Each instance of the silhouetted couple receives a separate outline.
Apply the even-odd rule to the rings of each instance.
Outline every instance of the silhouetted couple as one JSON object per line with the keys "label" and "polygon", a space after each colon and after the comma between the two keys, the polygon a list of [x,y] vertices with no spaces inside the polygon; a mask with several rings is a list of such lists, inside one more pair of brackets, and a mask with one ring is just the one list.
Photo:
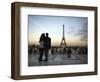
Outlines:
{"label": "silhouetted couple", "polygon": [[48,61],[48,53],[51,46],[51,38],[50,38],[48,33],[44,34],[45,33],[41,34],[39,42],[40,44],[40,51],[39,49],[40,54],[39,61],[42,61],[43,55],[44,53],[45,57],[45,60],[43,61]]}

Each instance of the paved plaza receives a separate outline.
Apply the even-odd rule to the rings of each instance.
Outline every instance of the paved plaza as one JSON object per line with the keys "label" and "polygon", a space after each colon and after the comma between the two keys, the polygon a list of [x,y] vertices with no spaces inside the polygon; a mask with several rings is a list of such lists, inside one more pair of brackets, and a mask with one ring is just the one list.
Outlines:
{"label": "paved plaza", "polygon": [[[68,65],[81,64],[87,64],[88,63],[88,59],[86,54],[80,54],[82,55],[78,54],[71,54],[71,58],[69,58],[68,59],[67,54],[52,54],[54,55],[50,54],[48,56],[48,61],[44,61],[39,62],[38,60],[39,58],[39,54],[29,54],[28,57],[28,66],[43,66],[56,65]],[[43,60],[45,59],[43,55]]]}

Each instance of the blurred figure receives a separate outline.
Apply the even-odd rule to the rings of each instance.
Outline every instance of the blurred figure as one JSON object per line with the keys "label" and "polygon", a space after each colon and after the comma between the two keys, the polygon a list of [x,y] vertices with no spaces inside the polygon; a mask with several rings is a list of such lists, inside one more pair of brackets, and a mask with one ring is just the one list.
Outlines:
{"label": "blurred figure", "polygon": [[44,33],[42,34],[41,35],[39,42],[40,43],[39,50],[40,54],[39,61],[42,61],[42,59],[44,51],[44,44],[45,38],[45,34]]}
{"label": "blurred figure", "polygon": [[51,47],[51,38],[50,38],[48,33],[47,32],[44,40],[44,47],[45,57],[45,61],[48,61],[48,54],[49,50]]}
{"label": "blurred figure", "polygon": [[67,57],[70,58],[71,58],[71,50],[72,49],[68,48],[68,52]]}

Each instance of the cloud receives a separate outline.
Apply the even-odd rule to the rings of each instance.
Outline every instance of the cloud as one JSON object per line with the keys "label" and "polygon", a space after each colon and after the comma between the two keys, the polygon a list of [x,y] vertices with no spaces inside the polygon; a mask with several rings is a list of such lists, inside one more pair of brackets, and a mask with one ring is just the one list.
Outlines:
{"label": "cloud", "polygon": [[72,34],[80,39],[80,41],[84,42],[82,41],[86,42],[87,41],[88,33],[88,23],[87,22],[83,24],[81,28],[77,30],[72,32]]}

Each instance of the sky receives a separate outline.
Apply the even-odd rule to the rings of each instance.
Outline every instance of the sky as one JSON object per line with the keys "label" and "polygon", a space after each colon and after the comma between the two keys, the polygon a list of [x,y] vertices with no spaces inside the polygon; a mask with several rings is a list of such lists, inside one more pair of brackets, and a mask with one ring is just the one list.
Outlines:
{"label": "sky", "polygon": [[36,44],[34,45],[39,45],[39,39],[42,33],[49,33],[49,37],[51,38],[51,42],[52,46],[60,46],[61,41],[63,36],[63,25],[64,23],[65,35],[65,39],[68,46],[86,46],[87,44],[87,40],[88,34],[87,36],[88,32],[87,34],[88,30],[88,18],[86,17],[79,17],[63,16],[49,16],[33,15],[28,15],[28,32],[29,30],[28,35],[28,44],[31,45]]}

